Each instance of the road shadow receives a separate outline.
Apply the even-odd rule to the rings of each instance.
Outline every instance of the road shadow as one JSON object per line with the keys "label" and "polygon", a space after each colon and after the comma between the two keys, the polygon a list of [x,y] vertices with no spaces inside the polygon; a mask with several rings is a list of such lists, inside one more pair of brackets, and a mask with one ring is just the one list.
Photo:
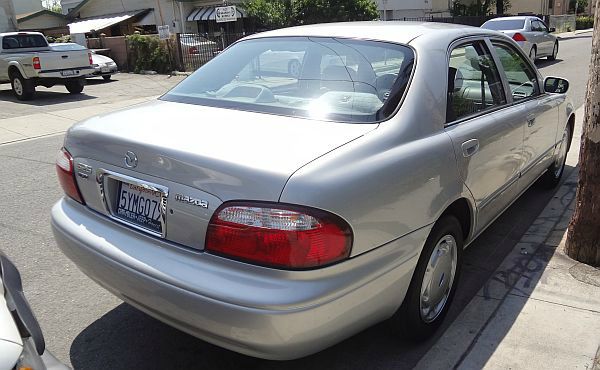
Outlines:
{"label": "road shadow", "polygon": [[563,62],[563,60],[559,58],[558,58],[554,60],[542,59],[537,59],[535,62],[536,67],[541,68],[549,66]]}
{"label": "road shadow", "polygon": [[[465,251],[463,269],[456,295],[445,321],[435,337],[423,343],[415,344],[402,340],[392,320],[380,323],[332,347],[313,355],[293,361],[266,361],[235,353],[210,344],[177,330],[150,317],[125,303],[110,311],[83,330],[74,340],[70,349],[70,359],[74,369],[125,369],[138,368],[151,369],[174,368],[237,369],[267,369],[304,370],[308,368],[342,369],[355,368],[382,369],[410,369],[414,367],[490,279],[499,279],[504,284],[509,284],[514,274],[531,269],[531,255],[523,255],[515,261],[507,279],[496,276],[496,270],[513,249],[551,199],[555,196],[556,190],[546,190],[536,184],[526,192]],[[535,260],[535,276],[528,280],[527,284],[534,286],[549,260],[548,251],[542,250],[543,255]],[[514,323],[521,307],[512,306],[512,317],[504,322]],[[563,178],[568,178],[574,168],[567,167]],[[505,336],[510,327],[497,333],[501,338]]]}
{"label": "road shadow", "polygon": [[94,77],[96,78],[91,78],[86,80],[86,85],[94,86],[97,85],[105,85],[120,81],[117,79],[112,78],[109,80],[105,80],[101,77]]}
{"label": "road shadow", "polygon": [[45,106],[66,103],[90,100],[98,98],[95,96],[86,94],[85,91],[81,94],[71,94],[66,91],[64,92],[49,91],[42,87],[38,87],[33,100],[27,101],[20,101],[14,96],[11,90],[0,90],[0,100],[17,104],[36,106]]}

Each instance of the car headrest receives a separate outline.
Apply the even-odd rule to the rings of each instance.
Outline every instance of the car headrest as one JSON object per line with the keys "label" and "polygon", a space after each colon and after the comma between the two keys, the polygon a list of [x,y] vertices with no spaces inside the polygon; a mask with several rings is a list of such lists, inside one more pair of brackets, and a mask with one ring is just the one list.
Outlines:
{"label": "car headrest", "polygon": [[451,67],[449,68],[448,81],[448,92],[457,92],[461,90],[463,85],[464,78],[462,74],[458,69]]}

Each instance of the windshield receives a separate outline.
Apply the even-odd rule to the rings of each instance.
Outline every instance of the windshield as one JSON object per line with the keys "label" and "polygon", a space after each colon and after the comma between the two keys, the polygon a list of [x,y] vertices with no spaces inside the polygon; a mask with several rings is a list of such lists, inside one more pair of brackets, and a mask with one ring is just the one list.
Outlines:
{"label": "windshield", "polygon": [[50,44],[51,48],[58,51],[69,51],[86,50],[86,48],[78,44],[72,43],[67,43],[63,44],[59,43],[52,43],[54,44]]}
{"label": "windshield", "polygon": [[376,122],[389,117],[396,109],[405,91],[412,71],[414,56],[412,49],[405,46],[380,42],[331,38],[295,37],[279,37],[247,40],[235,44],[189,77],[162,98],[164,100],[241,110],[301,117],[349,122]]}
{"label": "windshield", "polygon": [[521,19],[509,19],[505,20],[501,20],[489,21],[483,24],[481,27],[486,29],[495,30],[512,30],[523,29],[524,27],[525,20]]}

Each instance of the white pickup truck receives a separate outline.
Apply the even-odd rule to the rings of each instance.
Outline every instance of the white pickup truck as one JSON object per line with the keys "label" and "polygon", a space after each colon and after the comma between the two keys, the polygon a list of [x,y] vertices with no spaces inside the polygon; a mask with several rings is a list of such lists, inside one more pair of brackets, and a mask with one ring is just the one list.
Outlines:
{"label": "white pickup truck", "polygon": [[11,33],[0,33],[0,83],[11,83],[14,95],[20,100],[31,100],[34,96],[36,86],[51,87],[55,85],[64,85],[71,94],[77,94],[83,91],[85,84],[85,77],[94,72],[91,52],[87,50],[57,51],[51,48],[43,34],[34,32],[15,32]]}

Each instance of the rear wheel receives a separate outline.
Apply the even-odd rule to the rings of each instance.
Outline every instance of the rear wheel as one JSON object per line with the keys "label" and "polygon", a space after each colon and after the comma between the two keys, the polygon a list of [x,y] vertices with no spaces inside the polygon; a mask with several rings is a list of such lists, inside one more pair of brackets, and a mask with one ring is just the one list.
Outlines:
{"label": "rear wheel", "polygon": [[563,133],[563,135],[553,162],[546,172],[540,179],[540,184],[544,187],[550,189],[555,188],[559,184],[563,174],[570,143],[571,137],[571,129],[569,125],[567,125]]}
{"label": "rear wheel", "polygon": [[556,59],[558,52],[558,42],[559,41],[555,42],[553,50],[552,55],[548,56],[548,60],[552,61],[556,60]]}
{"label": "rear wheel", "polygon": [[459,221],[453,216],[443,216],[434,226],[427,240],[414,273],[413,277],[404,301],[395,316],[399,323],[403,336],[413,340],[420,341],[429,338],[440,326],[447,312],[456,290],[461,268],[463,245],[463,235]]}
{"label": "rear wheel", "polygon": [[111,79],[111,75],[105,75],[101,77],[106,81],[112,80]]}
{"label": "rear wheel", "polygon": [[35,86],[32,81],[27,79],[23,78],[18,71],[11,74],[11,84],[13,93],[18,100],[25,101],[30,100],[34,97],[35,93]]}
{"label": "rear wheel", "polygon": [[537,49],[535,45],[531,48],[531,49],[529,53],[529,57],[534,63],[537,58]]}
{"label": "rear wheel", "polygon": [[66,89],[72,94],[78,94],[82,92],[84,90],[85,82],[83,79],[74,79],[76,80],[67,81],[65,84]]}

